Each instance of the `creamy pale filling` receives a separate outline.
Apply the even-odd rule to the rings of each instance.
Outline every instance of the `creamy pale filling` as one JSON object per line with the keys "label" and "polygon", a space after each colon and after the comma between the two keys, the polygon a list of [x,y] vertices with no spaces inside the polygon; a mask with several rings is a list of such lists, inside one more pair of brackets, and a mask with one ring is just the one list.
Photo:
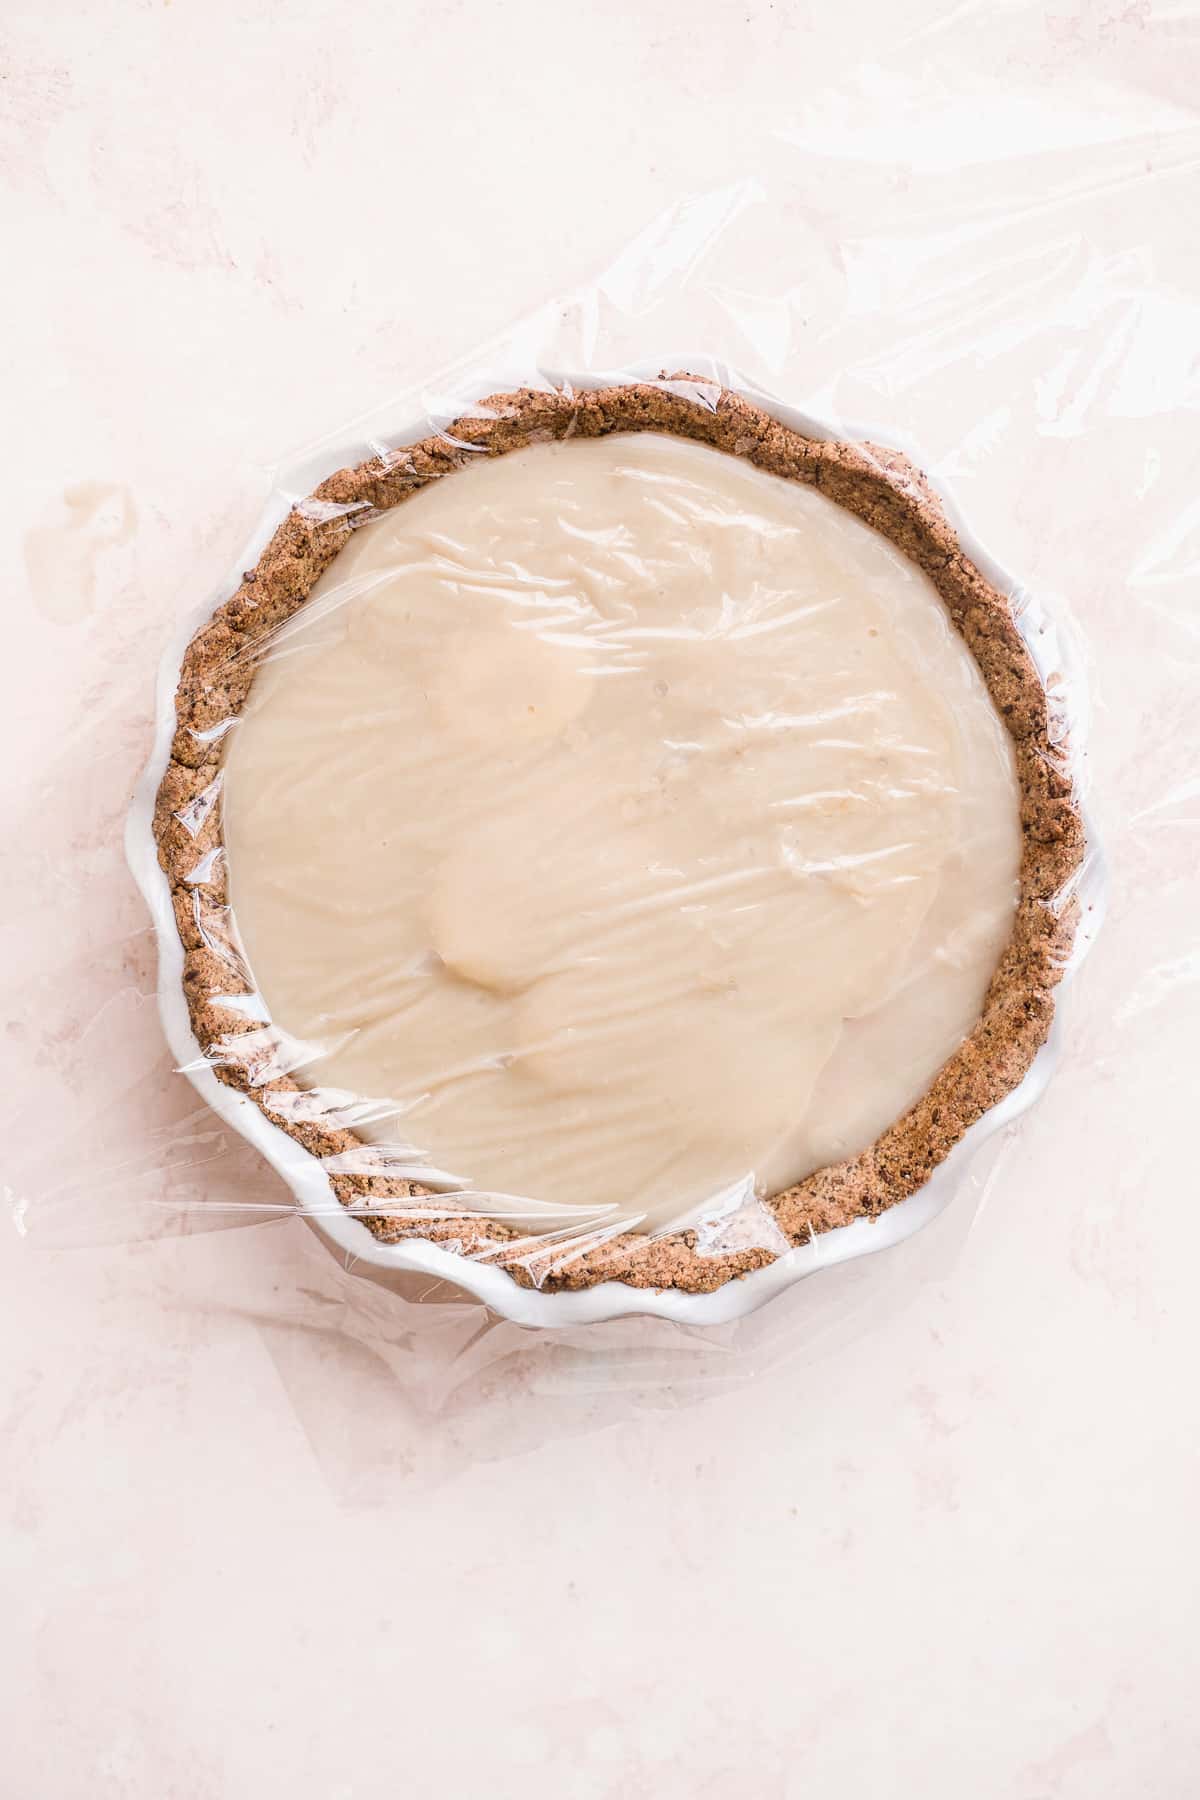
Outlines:
{"label": "creamy pale filling", "polygon": [[916,1099],[974,1023],[1013,917],[1020,845],[1013,753],[977,669],[928,580],[881,536],[821,495],[703,447],[653,434],[533,447],[454,473],[359,532],[266,652],[245,711],[228,737],[223,798],[232,905],[255,979],[275,1024],[296,1043],[297,1075],[403,1169],[469,1187],[473,1203],[535,1227],[575,1207],[660,1227],[731,1191],[768,1193],[865,1146]]}

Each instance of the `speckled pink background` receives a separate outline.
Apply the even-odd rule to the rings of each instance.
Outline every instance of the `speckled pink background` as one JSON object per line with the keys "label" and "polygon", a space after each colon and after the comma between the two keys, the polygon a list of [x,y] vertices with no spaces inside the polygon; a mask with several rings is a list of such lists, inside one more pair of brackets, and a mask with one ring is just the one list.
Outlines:
{"label": "speckled pink background", "polygon": [[[1185,1800],[1200,1787],[1197,1518],[1195,1039],[1200,991],[1197,412],[1200,327],[1200,16],[1190,4],[770,5],[277,4],[67,0],[0,20],[0,203],[4,226],[4,492],[5,1066],[0,1239],[0,1790],[23,1800],[355,1800],[490,1795],[563,1800]],[[153,946],[119,843],[132,783],[148,750],[155,667],[173,623],[220,579],[260,510],[276,459],[364,411],[593,270],[679,194],[750,176],[764,188],[707,284],[703,332],[800,404],[867,417],[915,439],[987,541],[1079,631],[1092,675],[1092,797],[1114,865],[1110,921],[1072,996],[1062,1070],[1037,1110],[982,1154],[956,1207],[900,1250],[826,1273],[740,1326],[691,1336],[645,1321],[538,1339],[462,1305],[408,1305],[345,1276],[297,1220],[220,1212],[283,1192],[170,1070],[153,1005]],[[623,351],[654,354],[629,315],[604,327]]]}

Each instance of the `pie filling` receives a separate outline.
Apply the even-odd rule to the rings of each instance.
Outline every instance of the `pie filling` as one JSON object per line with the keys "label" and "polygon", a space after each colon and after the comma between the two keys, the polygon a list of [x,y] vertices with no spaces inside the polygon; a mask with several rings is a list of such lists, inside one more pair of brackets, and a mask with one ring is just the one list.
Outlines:
{"label": "pie filling", "polygon": [[469,1206],[533,1230],[584,1217],[653,1230],[698,1218],[733,1195],[770,1194],[867,1146],[916,1100],[974,1024],[1013,920],[1021,845],[1013,751],[977,667],[927,578],[888,541],[818,492],[697,444],[649,432],[540,445],[466,467],[357,531],[297,614],[264,647],[248,703],[227,736],[222,797],[231,904],[259,994],[292,1049],[296,1080],[321,1090],[360,1136],[387,1148],[389,1170],[466,1193]]}

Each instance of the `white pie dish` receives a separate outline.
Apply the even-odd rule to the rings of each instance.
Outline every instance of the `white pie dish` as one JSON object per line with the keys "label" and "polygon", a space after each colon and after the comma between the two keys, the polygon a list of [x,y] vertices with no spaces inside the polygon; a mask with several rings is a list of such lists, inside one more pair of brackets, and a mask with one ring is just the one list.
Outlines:
{"label": "white pie dish", "polygon": [[[158,999],[166,1038],[181,1067],[208,1104],[259,1149],[291,1189],[299,1208],[330,1248],[358,1273],[385,1284],[409,1284],[414,1273],[453,1284],[518,1324],[533,1326],[571,1325],[629,1314],[652,1314],[694,1324],[720,1324],[752,1310],[792,1282],[822,1267],[900,1242],[947,1205],[971,1156],[985,1138],[1029,1106],[1045,1086],[1057,1058],[1060,1018],[1020,1086],[967,1132],[924,1188],[874,1221],[862,1220],[823,1235],[762,1269],[707,1294],[642,1289],[611,1281],[579,1292],[547,1293],[523,1288],[501,1269],[419,1240],[384,1245],[338,1203],[319,1161],[267,1118],[250,1099],[217,1081],[193,1036],[182,986],[183,958],[166,877],[159,865],[152,827],[155,797],[166,766],[175,725],[174,702],[184,651],[195,630],[237,583],[239,570],[253,566],[288,507],[286,496],[275,495],[226,583],[171,642],[159,673],[154,750],[131,807],[126,839],[130,866],[151,910],[159,946]],[[662,367],[690,369],[745,397],[784,424],[811,437],[852,441],[870,438],[896,446],[920,467],[920,458],[893,433],[826,424],[780,404],[707,356],[668,357],[652,365],[584,375],[541,370],[540,380],[582,389],[623,381],[654,379]],[[948,496],[938,493],[966,554],[1001,593],[1021,596],[1017,622],[1043,679],[1054,672],[1077,697],[1082,685],[1049,621],[978,543]],[[1088,854],[1076,886],[1084,910],[1068,977],[1100,922],[1104,871],[1088,821]],[[323,451],[315,464],[290,472],[293,491],[303,495],[335,468],[362,460],[371,447],[359,442]],[[431,421],[426,417],[386,435],[388,443],[398,447],[427,435]]]}

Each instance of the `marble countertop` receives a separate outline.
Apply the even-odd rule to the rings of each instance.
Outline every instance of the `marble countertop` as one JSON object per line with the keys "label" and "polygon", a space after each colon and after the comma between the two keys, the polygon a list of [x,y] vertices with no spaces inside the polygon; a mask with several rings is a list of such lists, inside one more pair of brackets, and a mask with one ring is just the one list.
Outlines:
{"label": "marble countertop", "polygon": [[[0,1241],[0,1697],[6,1789],[24,1800],[390,1800],[397,1794],[605,1800],[1186,1800],[1200,1781],[1197,1517],[1200,1470],[1190,1391],[1200,1345],[1194,1048],[1200,981],[1196,409],[1200,396],[1200,125],[1188,77],[1200,48],[1195,10],[1090,0],[1008,7],[746,4],[702,17],[676,0],[555,10],[535,0],[414,6],[66,2],[0,27],[0,207],[6,235],[4,637],[6,1079]],[[985,1147],[948,1212],[898,1249],[823,1273],[751,1318],[704,1334],[645,1319],[537,1336],[445,1299],[406,1301],[353,1278],[281,1206],[284,1190],[172,1072],[153,1005],[154,946],[120,849],[124,814],[149,742],[156,664],[172,628],[222,577],[266,500],[273,466],[592,274],[665,207],[735,180],[758,185],[704,280],[705,320],[795,403],[870,419],[917,443],[999,558],[1041,593],[1081,644],[1090,679],[1089,795],[1113,865],[1108,924],[1069,998],[1062,1068],[1035,1110]],[[613,344],[664,324],[627,281]]]}

